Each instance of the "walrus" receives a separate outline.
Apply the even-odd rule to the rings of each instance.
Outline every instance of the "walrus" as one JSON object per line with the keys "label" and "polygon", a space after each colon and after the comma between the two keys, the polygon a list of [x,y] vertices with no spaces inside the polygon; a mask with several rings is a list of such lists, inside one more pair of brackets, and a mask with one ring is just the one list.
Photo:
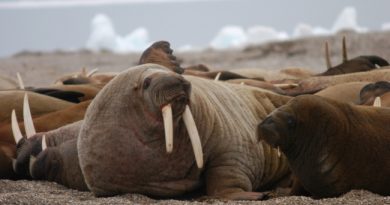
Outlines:
{"label": "walrus", "polygon": [[364,81],[367,82],[386,81],[390,80],[390,70],[390,66],[386,66],[381,69],[377,69],[369,71],[364,72],[360,72],[330,76],[317,76],[304,79],[298,82],[298,86],[290,89],[284,89],[287,95],[294,96],[305,94],[312,94],[333,85],[350,82],[360,82]]}
{"label": "walrus", "polygon": [[386,81],[379,81],[377,82],[368,84],[361,89],[359,95],[359,104],[364,105],[372,105],[374,101],[375,98],[384,94],[390,91],[390,82]]}
{"label": "walrus", "polygon": [[293,99],[273,112],[263,121],[258,126],[258,138],[264,140],[272,146],[281,150],[285,155],[292,170],[307,191],[315,197],[335,197],[354,189],[365,189],[383,195],[390,195],[390,128],[387,124],[390,120],[390,109],[353,105],[313,95],[303,95]]}
{"label": "walrus", "polygon": [[379,67],[389,66],[389,64],[386,60],[381,57],[374,55],[364,55],[353,58],[348,60],[347,53],[346,44],[346,40],[345,35],[342,40],[342,50],[343,62],[340,64],[336,66],[332,67],[331,61],[330,60],[328,42],[325,42],[325,57],[327,66],[327,70],[322,73],[316,75],[319,76],[326,76],[343,74],[368,71],[375,69]]}
{"label": "walrus", "polygon": [[16,90],[10,90],[8,91],[0,91],[0,124],[9,123],[11,118],[11,113],[14,108],[17,113],[17,118],[21,118],[23,99],[25,93],[29,93],[28,94],[30,98],[31,111],[33,116],[37,116],[56,111],[65,109],[75,104],[62,100],[44,95],[28,91]]}
{"label": "walrus", "polygon": [[[271,111],[287,102],[291,97],[278,95],[261,89],[231,84],[190,76],[181,76],[160,65],[146,64],[125,70],[111,81],[102,89],[89,106],[84,120],[78,125],[81,129],[68,129],[70,138],[59,145],[53,147],[51,142],[56,141],[56,130],[46,133],[39,133],[18,143],[18,153],[16,169],[29,173],[34,179],[51,180],[80,190],[84,181],[87,188],[97,196],[108,196],[124,193],[138,193],[156,197],[176,197],[202,189],[209,196],[229,199],[244,200],[260,199],[265,196],[261,191],[270,189],[278,185],[280,181],[290,174],[286,159],[265,143],[256,143],[255,132],[257,123],[266,117]],[[80,172],[77,178],[71,177]],[[32,146],[24,146],[26,142]],[[60,141],[67,137],[62,136]]]}
{"label": "walrus", "polygon": [[362,81],[364,82],[352,82],[342,83],[331,86],[328,87],[314,94],[316,95],[336,100],[340,102],[350,103],[355,104],[360,104],[360,95],[361,89],[367,85],[368,84],[370,84],[370,82],[366,82]]}

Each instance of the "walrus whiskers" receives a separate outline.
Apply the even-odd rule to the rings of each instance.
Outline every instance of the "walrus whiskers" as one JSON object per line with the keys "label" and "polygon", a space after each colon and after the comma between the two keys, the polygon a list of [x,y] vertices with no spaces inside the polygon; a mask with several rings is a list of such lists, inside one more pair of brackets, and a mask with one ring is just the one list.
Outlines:
{"label": "walrus whiskers", "polygon": [[35,127],[34,127],[32,118],[27,94],[25,94],[24,99],[23,110],[24,124],[27,138],[28,138],[36,134]]}
{"label": "walrus whiskers", "polygon": [[23,137],[23,135],[22,135],[19,127],[18,124],[15,112],[15,110],[12,110],[11,118],[11,122],[12,130],[16,145],[17,143],[18,145],[18,143]]}
{"label": "walrus whiskers", "polygon": [[167,104],[162,108],[162,112],[164,125],[165,134],[166,148],[167,153],[171,153],[173,148],[173,126],[172,111],[171,104]]}
{"label": "walrus whiskers", "polygon": [[193,116],[190,110],[188,105],[187,104],[184,112],[183,115],[183,120],[190,138],[194,153],[197,165],[200,170],[203,166],[203,152],[199,135]]}

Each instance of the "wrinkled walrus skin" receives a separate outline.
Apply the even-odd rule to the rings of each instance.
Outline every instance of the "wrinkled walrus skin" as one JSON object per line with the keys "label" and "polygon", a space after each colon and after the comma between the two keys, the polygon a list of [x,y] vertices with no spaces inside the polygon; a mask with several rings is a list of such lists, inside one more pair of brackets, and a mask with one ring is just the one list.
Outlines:
{"label": "wrinkled walrus skin", "polygon": [[273,146],[279,147],[287,157],[293,173],[298,177],[304,188],[316,197],[335,197],[347,192],[352,189],[365,189],[383,195],[390,195],[390,125],[390,109],[353,105],[339,102],[318,96],[304,95],[295,98],[285,105],[276,110],[259,125],[258,132],[262,138]]}
{"label": "wrinkled walrus skin", "polygon": [[[107,196],[124,193],[138,193],[158,197],[175,197],[194,191],[198,188],[205,187],[208,196],[230,199],[252,200],[262,198],[264,194],[256,191],[271,187],[290,173],[284,156],[279,157],[277,151],[265,143],[258,143],[255,134],[257,124],[276,108],[287,102],[290,98],[274,94],[260,89],[214,81],[195,77],[178,75],[159,65],[148,64],[131,68],[121,73],[103,88],[89,106],[79,134],[77,143],[78,159],[66,159],[56,154],[64,152],[63,143],[58,147],[63,150],[55,153],[59,163],[67,164],[79,161],[81,170],[88,189],[98,196]],[[190,140],[181,115],[187,103],[194,117],[199,133],[203,151],[204,166],[199,170],[195,162]],[[164,130],[161,109],[166,103],[172,103],[174,139],[172,152],[168,154],[165,147]],[[45,179],[45,170],[50,170],[50,161],[46,161],[56,147],[51,147],[50,136],[46,136],[48,148],[37,156],[37,161],[33,167],[33,173],[39,173],[40,179]],[[55,164],[62,169],[60,178],[52,175],[50,179],[67,185],[83,183],[68,180],[80,180],[69,176],[63,166]],[[68,145],[68,149],[77,149]],[[72,170],[73,175],[78,170]]]}

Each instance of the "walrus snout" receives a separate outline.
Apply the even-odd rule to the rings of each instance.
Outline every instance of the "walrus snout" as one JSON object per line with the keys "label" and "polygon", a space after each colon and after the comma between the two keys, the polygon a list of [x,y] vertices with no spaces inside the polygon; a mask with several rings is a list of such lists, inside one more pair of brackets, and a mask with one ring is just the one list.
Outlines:
{"label": "walrus snout", "polygon": [[290,134],[296,125],[296,121],[294,115],[280,108],[273,112],[258,125],[257,130],[257,135],[259,140],[265,140],[269,144],[274,147],[280,147],[283,149],[286,147],[290,137]]}
{"label": "walrus snout", "polygon": [[257,128],[257,132],[258,140],[264,140],[269,144],[274,147],[278,147],[277,143],[280,139],[280,137],[278,133],[277,134],[277,129],[276,124],[272,117],[273,116],[269,116],[263,120],[258,126]]}

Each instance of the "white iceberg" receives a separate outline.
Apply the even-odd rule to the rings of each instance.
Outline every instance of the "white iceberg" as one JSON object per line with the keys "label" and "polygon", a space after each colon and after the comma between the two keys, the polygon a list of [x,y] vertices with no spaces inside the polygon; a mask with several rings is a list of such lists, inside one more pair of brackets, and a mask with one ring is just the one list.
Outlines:
{"label": "white iceberg", "polygon": [[389,30],[390,30],[390,22],[385,22],[387,23],[383,23],[381,27],[381,29],[386,31]]}
{"label": "white iceberg", "polygon": [[247,36],[243,28],[238,26],[224,26],[218,33],[211,42],[210,45],[212,48],[216,49],[237,48],[242,46],[246,43],[247,39]]}
{"label": "white iceberg", "polygon": [[285,40],[289,38],[288,34],[285,32],[280,32],[271,27],[261,26],[252,26],[254,27],[250,27],[247,31],[247,43],[250,44],[259,44],[271,41],[276,41]]}
{"label": "white iceberg", "polygon": [[87,42],[87,48],[93,50],[93,51],[108,50],[115,52],[140,52],[144,50],[151,44],[149,38],[149,34],[146,28],[141,27],[136,29],[124,37],[121,36],[116,33],[113,25],[110,19],[107,15],[103,14],[97,14],[93,19],[91,23],[91,33]]}
{"label": "white iceberg", "polygon": [[343,9],[343,10],[339,15],[335,22],[334,23],[332,29],[331,29],[333,33],[335,33],[342,30],[353,30],[359,32],[363,32],[367,31],[367,28],[361,27],[358,25],[357,20],[357,12],[355,8],[353,7],[347,7]]}

